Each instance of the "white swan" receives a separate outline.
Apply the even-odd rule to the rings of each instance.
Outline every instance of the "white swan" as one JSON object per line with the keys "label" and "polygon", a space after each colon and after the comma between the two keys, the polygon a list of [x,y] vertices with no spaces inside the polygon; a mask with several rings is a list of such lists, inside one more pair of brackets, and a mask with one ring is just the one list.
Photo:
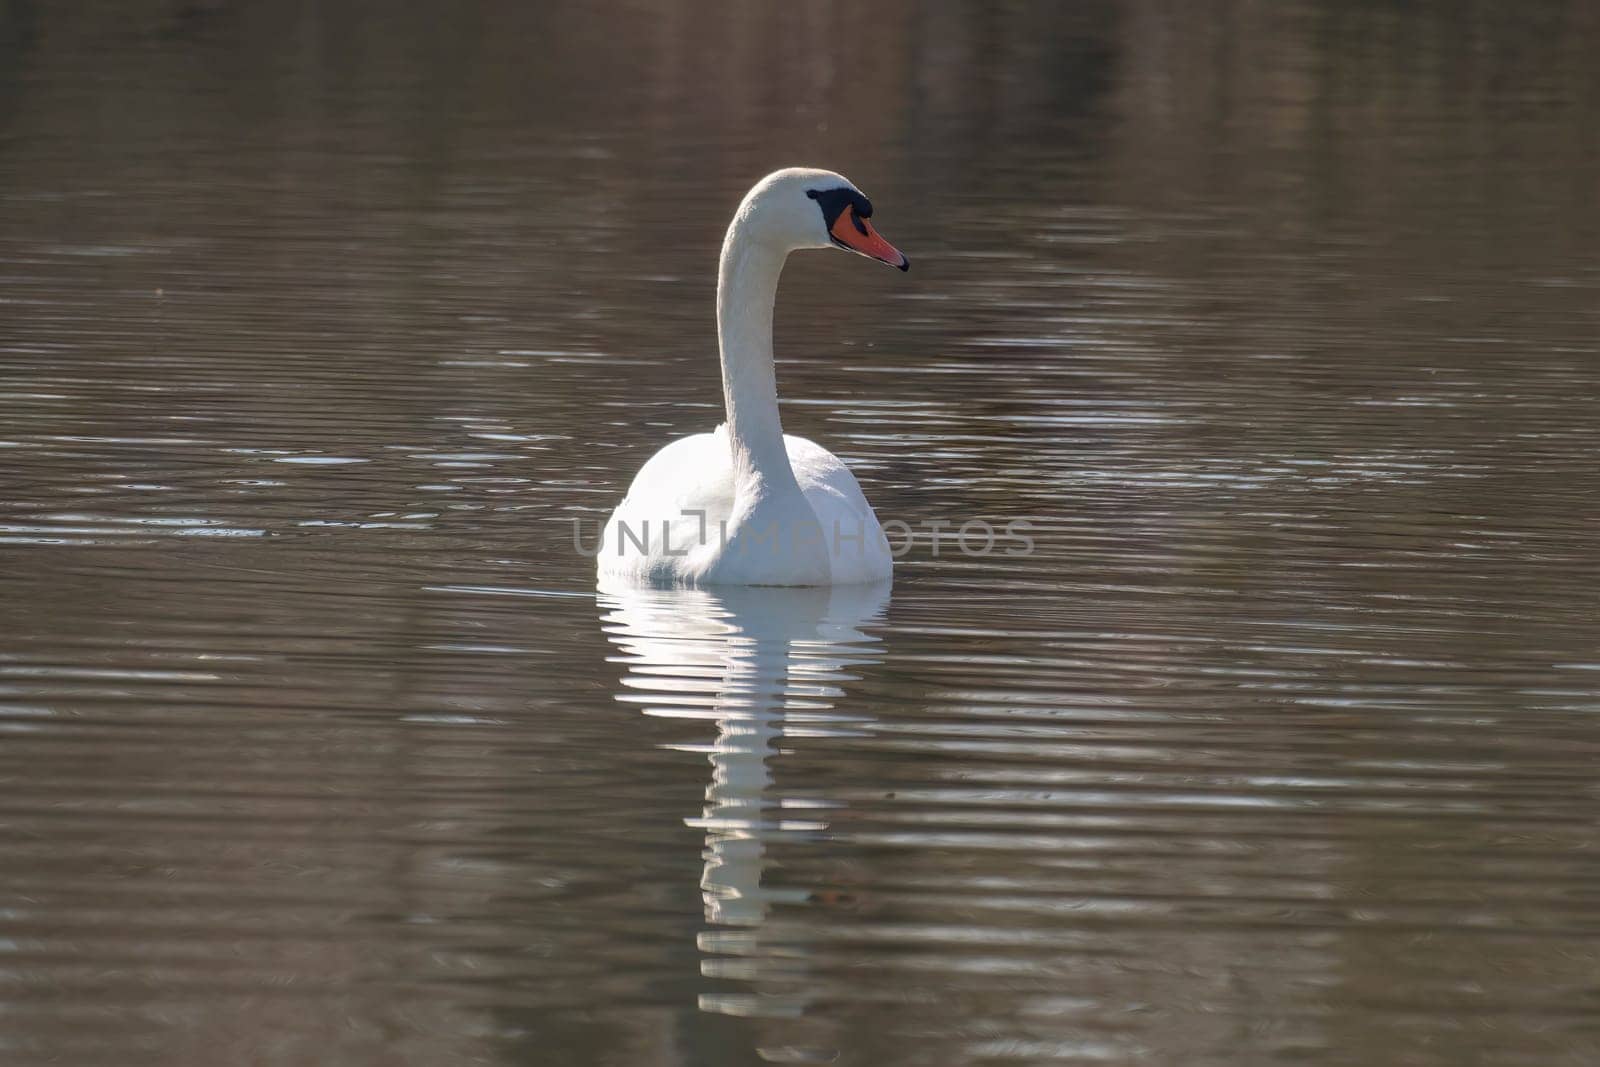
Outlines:
{"label": "white swan", "polygon": [[845,177],[823,170],[792,168],[769,174],[747,193],[728,228],[720,257],[717,308],[726,422],[711,433],[682,438],[662,448],[643,467],[606,525],[598,556],[599,577],[654,584],[828,586],[887,580],[893,571],[890,550],[875,515],[845,463],[817,444],[781,432],[772,349],[773,306],[780,273],[790,251],[835,245],[907,270],[908,260],[872,229],[870,201]]}

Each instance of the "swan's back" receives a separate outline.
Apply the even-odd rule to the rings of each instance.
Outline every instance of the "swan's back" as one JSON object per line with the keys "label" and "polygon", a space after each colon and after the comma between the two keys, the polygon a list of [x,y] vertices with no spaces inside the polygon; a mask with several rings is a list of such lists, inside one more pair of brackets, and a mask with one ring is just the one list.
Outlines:
{"label": "swan's back", "polygon": [[[718,582],[719,564],[740,551],[723,543],[734,527],[736,489],[730,441],[724,424],[713,432],[679,439],[660,449],[640,470],[605,528],[598,563],[601,576],[660,584],[697,584]],[[785,434],[783,440],[795,478],[828,553],[830,572],[798,584],[850,584],[883,580],[891,575],[892,560],[877,519],[849,468],[828,450],[804,438]],[[790,584],[792,577],[773,584]]]}

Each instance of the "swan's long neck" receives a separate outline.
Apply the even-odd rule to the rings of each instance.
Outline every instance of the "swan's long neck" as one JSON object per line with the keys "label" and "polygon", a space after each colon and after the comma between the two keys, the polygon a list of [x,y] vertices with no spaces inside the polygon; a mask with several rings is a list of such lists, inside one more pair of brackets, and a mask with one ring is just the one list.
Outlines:
{"label": "swan's long neck", "polygon": [[729,227],[722,250],[718,278],[718,315],[720,356],[728,429],[738,492],[782,490],[796,485],[784,443],[778,407],[772,342],[773,311],[778,282],[787,253],[762,244],[750,238],[742,211]]}

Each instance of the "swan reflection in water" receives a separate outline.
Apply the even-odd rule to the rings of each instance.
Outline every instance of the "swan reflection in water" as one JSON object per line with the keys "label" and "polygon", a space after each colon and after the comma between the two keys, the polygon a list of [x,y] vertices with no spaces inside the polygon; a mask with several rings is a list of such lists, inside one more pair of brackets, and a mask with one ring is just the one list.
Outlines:
{"label": "swan reflection in water", "polygon": [[711,719],[718,730],[708,753],[712,771],[702,815],[685,821],[705,831],[702,895],[708,924],[757,930],[709,932],[700,938],[705,976],[754,980],[755,994],[702,994],[701,1010],[738,1015],[791,1016],[802,1013],[806,998],[777,988],[796,989],[797,959],[766,960],[758,937],[773,903],[806,903],[810,891],[763,886],[767,846],[785,837],[812,836],[826,829],[825,808],[788,806],[770,794],[780,738],[845,733],[865,721],[839,705],[855,667],[879,661],[878,638],[863,629],[880,616],[889,599],[889,583],[821,588],[650,589],[601,584],[602,627],[624,656],[619,700],[640,704],[646,714]]}

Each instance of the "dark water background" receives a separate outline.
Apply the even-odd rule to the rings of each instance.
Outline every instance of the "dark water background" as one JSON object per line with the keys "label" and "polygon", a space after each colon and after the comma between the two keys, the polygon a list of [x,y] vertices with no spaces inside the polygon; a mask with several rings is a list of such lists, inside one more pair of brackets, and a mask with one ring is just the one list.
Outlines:
{"label": "dark water background", "polygon": [[[1600,4],[1571,2],[612,3],[0,2],[0,1061],[9,1064],[730,1064],[1593,1065],[1600,1043]],[[785,276],[777,324],[785,424],[847,458],[885,519],[1035,519],[1034,554],[972,558],[926,536],[901,564],[892,596],[595,592],[569,522],[597,523],[655,447],[720,419],[712,304],[716,250],[730,209],[755,177],[791,162],[838,168],[874,196],[882,231],[915,261],[908,277],[834,254],[797,255]]]}

